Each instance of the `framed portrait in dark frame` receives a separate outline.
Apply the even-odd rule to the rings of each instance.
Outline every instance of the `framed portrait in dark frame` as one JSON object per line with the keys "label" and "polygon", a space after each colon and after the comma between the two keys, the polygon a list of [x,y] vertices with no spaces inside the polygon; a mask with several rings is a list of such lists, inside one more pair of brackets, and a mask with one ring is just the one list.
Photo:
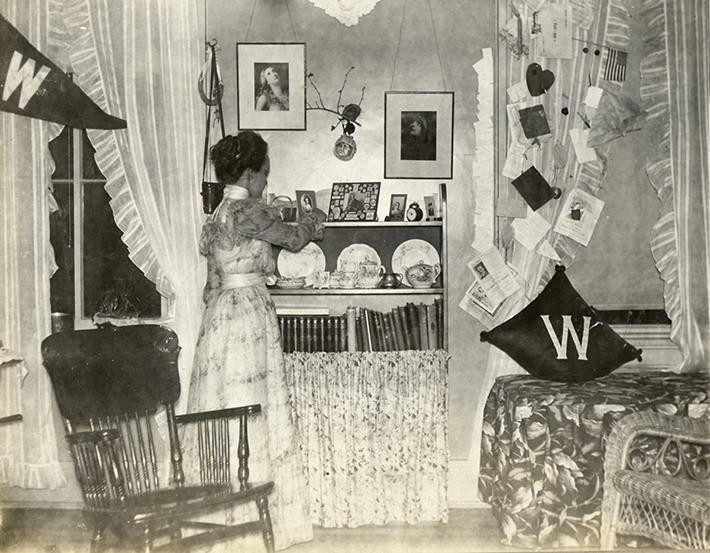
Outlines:
{"label": "framed portrait in dark frame", "polygon": [[388,221],[403,221],[406,208],[407,194],[392,194],[390,200],[390,204],[388,216]]}
{"label": "framed portrait in dark frame", "polygon": [[385,178],[451,179],[453,171],[453,136],[454,123],[453,116],[454,92],[397,92],[387,91],[385,95]]}
{"label": "framed portrait in dark frame", "polygon": [[306,130],[305,43],[237,43],[237,100],[238,130]]}

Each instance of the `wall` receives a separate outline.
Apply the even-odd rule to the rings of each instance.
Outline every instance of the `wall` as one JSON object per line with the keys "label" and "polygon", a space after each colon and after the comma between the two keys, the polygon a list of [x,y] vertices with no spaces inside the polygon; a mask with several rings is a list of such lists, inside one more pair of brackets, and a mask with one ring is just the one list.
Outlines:
{"label": "wall", "polygon": [[[495,39],[494,1],[460,0],[432,2],[433,14],[426,0],[408,0],[404,13],[404,0],[383,0],[355,26],[346,27],[306,0],[270,1],[247,1],[209,0],[206,37],[217,39],[221,47],[218,58],[225,85],[224,106],[226,133],[236,133],[236,42],[307,42],[307,71],[311,72],[327,106],[334,108],[346,69],[354,65],[343,95],[343,103],[358,102],[363,84],[366,88],[360,124],[354,135],[359,150],[351,162],[338,161],[330,152],[339,132],[329,130],[335,120],[332,115],[317,111],[307,112],[307,131],[275,131],[262,133],[269,143],[272,161],[269,191],[292,195],[295,189],[329,189],[332,181],[382,181],[379,218],[386,214],[391,192],[406,192],[411,200],[423,201],[423,195],[435,191],[439,181],[384,179],[383,150],[384,92],[388,90],[413,91],[454,90],[455,134],[453,179],[447,182],[449,202],[449,340],[452,357],[450,364],[450,439],[452,460],[466,460],[470,446],[471,424],[475,407],[471,402],[482,379],[488,348],[479,342],[480,325],[456,307],[469,282],[464,260],[470,258],[473,233],[474,186],[471,172],[476,106],[476,82],[472,65],[481,58],[481,48],[491,47]],[[308,88],[308,99],[313,101],[314,91]],[[435,32],[437,37],[441,64],[437,53]]]}

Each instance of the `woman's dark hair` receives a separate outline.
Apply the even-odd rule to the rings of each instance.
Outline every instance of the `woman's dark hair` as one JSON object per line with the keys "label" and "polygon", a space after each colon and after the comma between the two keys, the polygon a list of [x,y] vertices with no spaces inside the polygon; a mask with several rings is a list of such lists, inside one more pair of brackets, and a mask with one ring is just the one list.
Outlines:
{"label": "woman's dark hair", "polygon": [[235,135],[226,136],[210,149],[210,158],[214,166],[216,177],[220,182],[229,183],[235,183],[247,168],[257,171],[261,169],[267,158],[268,145],[260,135],[253,131],[243,131]]}

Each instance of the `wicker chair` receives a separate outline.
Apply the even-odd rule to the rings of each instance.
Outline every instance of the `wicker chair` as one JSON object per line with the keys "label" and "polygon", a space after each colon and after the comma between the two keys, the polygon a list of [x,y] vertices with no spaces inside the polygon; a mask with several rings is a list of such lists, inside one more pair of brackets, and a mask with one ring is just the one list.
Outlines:
{"label": "wicker chair", "polygon": [[601,547],[606,550],[615,547],[617,534],[627,534],[647,537],[665,546],[683,549],[706,549],[710,547],[710,420],[662,415],[654,412],[642,411],[625,416],[613,428],[606,445],[604,472],[604,492],[602,508]]}

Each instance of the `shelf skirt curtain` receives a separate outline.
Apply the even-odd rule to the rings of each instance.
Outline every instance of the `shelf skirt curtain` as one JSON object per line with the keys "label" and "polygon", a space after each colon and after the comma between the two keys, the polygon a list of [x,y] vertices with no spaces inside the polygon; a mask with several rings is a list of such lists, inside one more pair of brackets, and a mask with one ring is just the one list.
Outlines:
{"label": "shelf skirt curtain", "polygon": [[286,376],[294,407],[294,415],[302,442],[302,450],[311,497],[312,523],[326,527],[354,527],[367,524],[384,524],[394,521],[412,523],[448,520],[447,483],[449,457],[448,440],[448,352],[436,351],[301,353],[286,354]]}
{"label": "shelf skirt curtain", "polygon": [[660,216],[652,231],[651,247],[657,267],[664,282],[665,308],[672,322],[671,337],[679,346],[682,356],[682,371],[710,370],[710,313],[709,300],[710,264],[708,246],[710,238],[710,202],[707,192],[710,186],[708,162],[708,138],[710,87],[710,4],[705,0],[644,0],[643,15],[646,25],[645,56],[641,66],[641,96],[644,108],[649,112],[649,123],[654,129],[650,136],[655,137],[656,143],[649,151],[649,159],[646,169],[650,181],[661,201]]}

